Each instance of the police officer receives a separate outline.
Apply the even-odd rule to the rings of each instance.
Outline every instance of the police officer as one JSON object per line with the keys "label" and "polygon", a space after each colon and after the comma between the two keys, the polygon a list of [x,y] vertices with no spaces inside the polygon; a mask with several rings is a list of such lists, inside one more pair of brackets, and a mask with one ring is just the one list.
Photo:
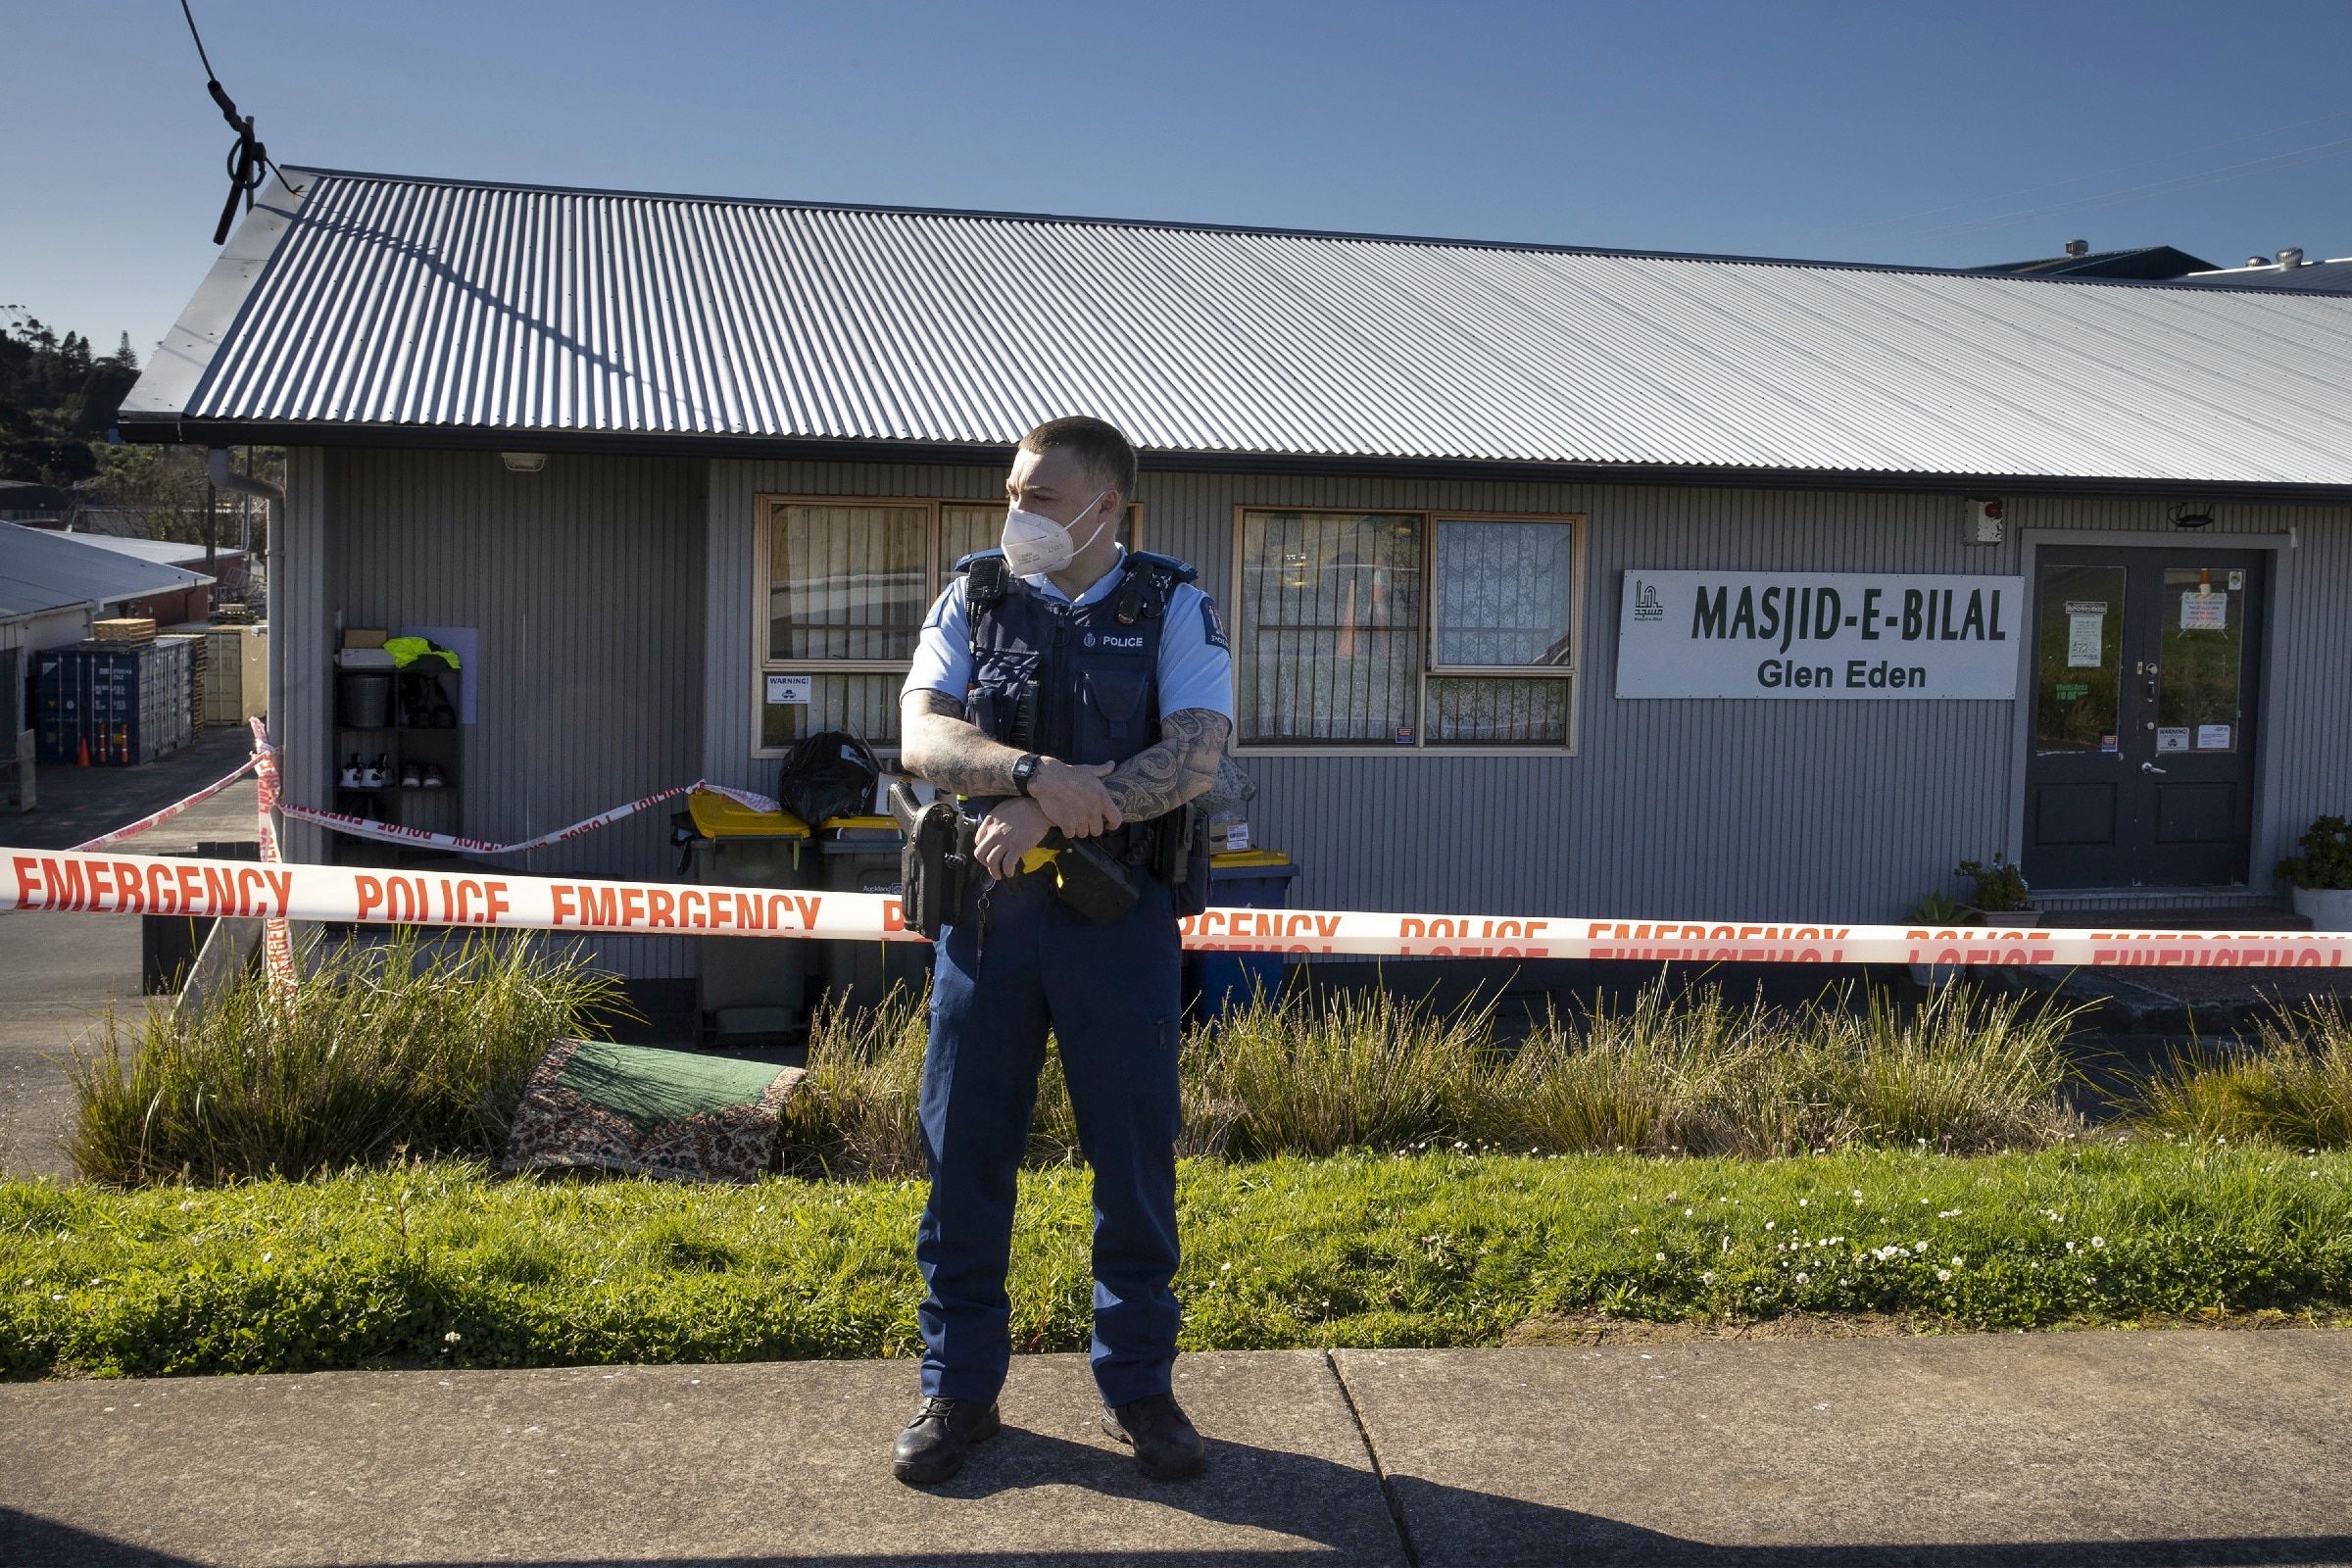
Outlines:
{"label": "police officer", "polygon": [[[928,1293],[921,1308],[923,1404],[895,1444],[894,1473],[912,1485],[947,1481],[1000,1425],[996,1402],[1010,1357],[1006,1280],[1016,1189],[1049,1027],[1056,1040],[1095,1198],[1093,1363],[1106,1434],[1133,1446],[1140,1469],[1154,1480],[1187,1478],[1200,1468],[1203,1444],[1170,1393],[1180,1310],[1170,1285],[1179,1261],[1174,1147],[1179,1125],[1179,889],[1147,869],[1188,802],[1210,787],[1232,724],[1230,656],[1216,610],[1184,563],[1121,549],[1116,533],[1135,489],[1136,452],[1115,427],[1075,416],[1046,422],[1022,439],[1009,474],[1003,550],[974,556],[930,611],[903,695],[902,766],[962,800],[977,822],[972,888],[936,942],[931,1019],[920,1109],[932,1185],[915,1250]],[[1109,924],[1059,897],[1051,867],[1021,868],[1055,829],[1067,841],[1089,841],[1128,869],[1138,898]]]}

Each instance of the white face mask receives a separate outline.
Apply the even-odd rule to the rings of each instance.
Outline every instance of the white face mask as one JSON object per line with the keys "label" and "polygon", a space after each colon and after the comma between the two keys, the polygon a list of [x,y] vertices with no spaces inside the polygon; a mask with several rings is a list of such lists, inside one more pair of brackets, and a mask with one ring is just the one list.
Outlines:
{"label": "white face mask", "polygon": [[[1107,512],[1083,543],[1073,543],[1068,526],[1040,514],[1015,508],[1009,511],[1000,539],[1007,564],[1015,575],[1024,577],[1063,570],[1080,551],[1090,546],[1111,519]],[[1096,496],[1079,514],[1081,518],[1109,493],[1106,489]]]}

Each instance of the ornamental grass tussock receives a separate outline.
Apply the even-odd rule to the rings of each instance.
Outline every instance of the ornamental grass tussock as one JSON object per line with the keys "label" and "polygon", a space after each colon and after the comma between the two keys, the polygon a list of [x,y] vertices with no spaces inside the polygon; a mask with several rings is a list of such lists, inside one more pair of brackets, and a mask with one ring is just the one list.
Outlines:
{"label": "ornamental grass tussock", "polygon": [[[1949,1152],[2043,1147],[2078,1134],[2082,1123],[2062,1101],[2070,1011],[1945,987],[1907,1010],[1873,993],[1858,1009],[1843,990],[1792,1010],[1732,1002],[1721,984],[1681,985],[1660,979],[1620,1009],[1598,1001],[1546,1020],[1511,1049],[1497,1043],[1492,1004],[1443,1012],[1384,991],[1266,999],[1189,1032],[1181,1060],[1186,1152],[1253,1158],[1450,1142],[1467,1149],[1769,1154],[1924,1141]],[[903,993],[874,1012],[823,1011],[812,1023],[808,1076],[786,1113],[784,1169],[804,1174],[910,1174],[923,1169],[917,1110],[926,1021],[921,997]],[[1056,1059],[1049,1049],[1031,1130],[1030,1162],[1040,1166],[1077,1159],[1075,1128]]]}
{"label": "ornamental grass tussock", "polygon": [[2133,1119],[2147,1131],[2192,1143],[2266,1142],[2289,1148],[2337,1149],[2352,1147],[2352,1010],[2341,998],[2323,998],[2281,1007],[2257,1023],[2254,1041],[2218,1047],[2200,1044],[2176,1054],[2164,1068],[2139,1078],[2133,1086]]}
{"label": "ornamental grass tussock", "polygon": [[488,935],[429,946],[405,927],[387,941],[327,947],[307,968],[296,1006],[281,1006],[261,975],[248,976],[203,1007],[105,1013],[94,1050],[74,1052],[69,1069],[77,1106],[66,1151],[83,1178],[113,1185],[307,1175],[420,1154],[497,1157],[528,1078],[551,1045],[623,1009],[617,982],[592,969],[583,950],[557,950],[534,938]]}

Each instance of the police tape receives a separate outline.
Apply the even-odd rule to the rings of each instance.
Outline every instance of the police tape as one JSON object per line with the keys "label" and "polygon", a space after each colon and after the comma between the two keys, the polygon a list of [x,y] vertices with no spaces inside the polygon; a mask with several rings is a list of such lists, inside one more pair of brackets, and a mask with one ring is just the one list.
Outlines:
{"label": "police tape", "polygon": [[[532,929],[577,934],[714,935],[921,942],[905,927],[900,899],[888,894],[248,862],[1,849],[0,910],[251,917],[278,920]],[[2352,933],[2071,930],[1518,917],[1218,907],[1180,921],[1187,950],[1340,956],[1614,959],[1689,963],[1882,963],[2064,966],[2339,967],[2352,962]]]}
{"label": "police tape", "polygon": [[360,837],[403,846],[439,848],[461,855],[514,855],[526,853],[580,837],[661,803],[702,790],[724,795],[755,811],[773,812],[780,810],[778,802],[757,793],[698,780],[692,784],[670,788],[596,814],[568,826],[514,843],[480,840],[279,802],[277,809],[285,817]]}
{"label": "police tape", "polygon": [[[260,860],[273,865],[281,862],[274,812],[282,801],[276,748],[270,742],[265,721],[257,716],[248,720],[254,747],[253,757],[257,771],[258,850]],[[292,1004],[299,980],[288,919],[282,913],[265,920],[263,952],[272,997],[280,1004]]]}
{"label": "police tape", "polygon": [[78,852],[92,852],[108,848],[177,816],[186,810],[218,794],[256,768],[262,760],[258,752],[227,775],[174,803],[120,828],[74,847]]}

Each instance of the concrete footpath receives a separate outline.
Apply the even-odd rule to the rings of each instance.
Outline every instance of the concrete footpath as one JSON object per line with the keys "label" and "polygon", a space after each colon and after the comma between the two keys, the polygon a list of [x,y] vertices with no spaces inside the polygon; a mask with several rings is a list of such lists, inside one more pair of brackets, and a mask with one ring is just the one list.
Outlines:
{"label": "concrete footpath", "polygon": [[1080,1357],[1019,1358],[1004,1401],[1008,1428],[948,1488],[918,1493],[889,1479],[884,1453],[913,1401],[904,1361],[50,1383],[0,1387],[0,1561],[11,1565],[517,1563],[1369,1564],[2002,1565],[2352,1563],[2352,1335],[2301,1330],[1712,1343],[1537,1349],[1223,1353],[1185,1357],[1177,1389],[1211,1442],[1208,1474],[1188,1486],[1149,1484],[1095,1427],[1091,1384]]}
{"label": "concrete footpath", "polygon": [[[0,1174],[64,1176],[70,1169],[57,1143],[71,1125],[72,1100],[65,1064],[74,1044],[87,1047],[109,1005],[135,1020],[147,1005],[140,990],[141,918],[136,915],[0,913]],[[29,814],[0,816],[0,846],[60,849],[111,830],[174,802],[232,770],[252,750],[243,729],[207,728],[195,744],[161,761],[138,768],[44,768],[40,775],[41,808]],[[257,787],[250,778],[122,846],[129,854],[186,853],[206,841],[248,842],[257,836]]]}

